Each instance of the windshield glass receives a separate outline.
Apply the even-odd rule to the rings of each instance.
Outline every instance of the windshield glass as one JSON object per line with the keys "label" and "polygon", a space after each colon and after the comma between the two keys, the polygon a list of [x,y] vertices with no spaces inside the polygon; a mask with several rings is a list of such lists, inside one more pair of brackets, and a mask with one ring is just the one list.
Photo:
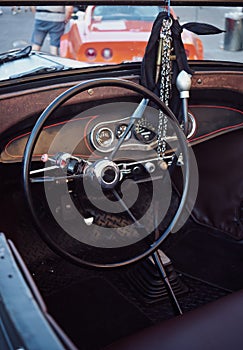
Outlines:
{"label": "windshield glass", "polygon": [[215,60],[237,62],[243,62],[243,7],[226,7],[192,6],[194,7],[177,6],[175,10],[181,24],[188,22],[205,23],[213,25],[225,32],[209,35],[199,35],[200,39],[202,42],[204,50],[204,60]]}
{"label": "windshield glass", "polygon": [[151,21],[154,21],[158,13],[161,9],[159,6],[151,6],[147,7],[143,6],[121,6],[117,5],[119,6],[95,6],[94,9],[93,14],[93,18],[96,16],[102,16],[102,20],[112,20],[117,18],[118,17],[122,18],[125,20]]}
{"label": "windshield glass", "polygon": [[[30,45],[36,56],[32,61],[33,65],[26,64],[30,70],[40,72],[49,65],[60,70],[60,65],[65,69],[96,65],[119,64],[125,62],[134,62],[142,60],[153,24],[159,12],[169,10],[158,6],[100,6],[71,5],[67,6],[4,6],[0,7],[0,17],[1,53],[5,53],[10,50],[22,50]],[[188,60],[215,60],[237,62],[243,62],[243,14],[242,7],[176,6],[170,9],[173,17],[178,19],[181,26],[189,22],[195,22],[196,26],[184,28],[182,34],[182,39]],[[28,70],[24,62],[21,66],[16,59],[15,71],[11,65],[11,77]],[[216,34],[206,34],[202,24],[209,24],[219,29]],[[2,76],[7,76],[8,67],[3,54],[1,71]],[[41,56],[41,52],[50,55],[47,57]],[[211,32],[212,28],[207,28],[206,32]],[[55,29],[52,28],[55,22]],[[61,58],[66,59],[60,62]]]}

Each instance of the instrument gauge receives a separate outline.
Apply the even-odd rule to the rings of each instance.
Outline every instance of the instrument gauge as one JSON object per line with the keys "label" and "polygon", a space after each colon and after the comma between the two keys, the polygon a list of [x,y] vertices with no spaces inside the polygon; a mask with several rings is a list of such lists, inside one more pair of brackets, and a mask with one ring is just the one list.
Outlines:
{"label": "instrument gauge", "polygon": [[114,138],[114,134],[111,129],[105,127],[98,130],[96,134],[96,140],[99,145],[105,148],[110,147],[113,142]]}
{"label": "instrument gauge", "polygon": [[157,134],[155,127],[151,124],[145,120],[139,120],[135,125],[134,134],[135,132],[135,137],[140,141],[146,144],[148,144],[152,142],[156,138]]}
{"label": "instrument gauge", "polygon": [[[116,131],[116,137],[119,139],[123,136],[124,132],[125,132],[128,125],[126,124],[121,124],[117,126]],[[131,136],[131,131],[129,131],[127,137],[126,135],[125,140],[128,140]]]}

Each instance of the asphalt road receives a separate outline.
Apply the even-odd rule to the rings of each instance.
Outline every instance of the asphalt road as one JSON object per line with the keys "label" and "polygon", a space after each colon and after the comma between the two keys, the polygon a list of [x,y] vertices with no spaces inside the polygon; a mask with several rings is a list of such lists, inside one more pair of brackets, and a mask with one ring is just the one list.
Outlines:
{"label": "asphalt road", "polygon": [[[3,52],[13,48],[23,46],[31,42],[31,38],[34,20],[34,16],[30,11],[26,12],[24,11],[24,7],[22,7],[22,12],[13,16],[10,7],[2,7],[3,11],[3,15],[0,16],[0,27],[1,39],[0,44],[1,46],[0,51]],[[224,30],[225,28],[225,14],[237,10],[241,11],[242,8],[223,7],[215,9],[211,7],[197,6],[189,8],[187,7],[180,6],[175,8],[175,10],[180,19],[181,23],[193,21],[208,23],[212,24]],[[220,34],[207,36],[201,36],[204,46],[204,53],[205,59],[227,60],[239,62],[243,62],[243,49],[239,51],[229,51],[224,49],[224,33]],[[47,38],[43,46],[43,50],[48,52],[49,42]],[[243,25],[243,19],[242,21],[242,27]]]}
{"label": "asphalt road", "polygon": [[1,39],[0,43],[1,47],[0,51],[3,52],[25,44],[29,44],[31,41],[31,37],[33,26],[34,20],[34,16],[30,11],[26,12],[22,11],[20,14],[12,15],[11,11],[11,7],[2,7],[3,13],[0,17],[0,27]]}

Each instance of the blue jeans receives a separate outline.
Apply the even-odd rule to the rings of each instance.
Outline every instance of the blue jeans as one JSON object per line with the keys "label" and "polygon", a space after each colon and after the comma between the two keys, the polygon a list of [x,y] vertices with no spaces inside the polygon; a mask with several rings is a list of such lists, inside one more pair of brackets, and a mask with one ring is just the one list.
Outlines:
{"label": "blue jeans", "polygon": [[60,44],[60,38],[64,32],[65,28],[65,23],[63,22],[54,22],[38,20],[35,20],[34,30],[32,36],[32,40],[31,38],[32,43],[42,46],[44,40],[48,33],[49,33],[50,37],[50,45],[54,46],[59,48]]}

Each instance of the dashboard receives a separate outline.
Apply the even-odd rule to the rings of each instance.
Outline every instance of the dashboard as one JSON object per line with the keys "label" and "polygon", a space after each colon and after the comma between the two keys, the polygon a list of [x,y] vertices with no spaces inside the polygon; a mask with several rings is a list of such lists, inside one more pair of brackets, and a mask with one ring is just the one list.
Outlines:
{"label": "dashboard", "polygon": [[[98,88],[76,96],[58,110],[42,131],[33,154],[38,160],[43,153],[47,153],[51,149],[52,154],[60,151],[74,153],[87,160],[91,155],[95,158],[103,157],[114,149],[128,126],[132,114],[141,98],[129,90],[109,86]],[[192,146],[231,131],[243,127],[243,114],[241,106],[242,94],[238,87],[234,92],[235,85],[241,78],[241,74],[219,72],[218,74],[214,74],[214,80],[210,73],[197,72],[193,77],[193,83],[189,107],[189,129],[188,142]],[[0,149],[0,162],[5,163],[21,162],[23,157],[24,149],[31,130],[35,122],[43,110],[61,93],[74,84],[66,83],[57,85],[51,85],[0,95],[1,114],[6,116],[1,120],[0,129],[1,134]],[[158,110],[149,108],[140,120],[136,120],[133,127],[126,137],[121,148],[121,152],[154,152],[157,146]],[[168,139],[173,143],[173,127],[168,130]],[[137,83],[139,79],[136,75],[124,78]],[[218,90],[217,85],[225,84],[226,76],[228,85]]]}
{"label": "dashboard", "polygon": [[[133,103],[119,102],[119,109],[116,103],[112,103],[106,104],[92,108],[87,112],[78,114],[73,117],[47,125],[42,131],[34,152],[34,158],[39,159],[43,153],[49,153],[53,154],[60,151],[74,154],[84,159],[101,157],[108,153],[113,151],[128,126],[132,112],[137,104]],[[243,126],[243,112],[234,108],[223,106],[191,105],[189,108],[189,130],[188,139],[190,144],[196,144]],[[123,152],[153,152],[157,146],[158,111],[154,109],[150,109],[140,120],[135,121],[134,125],[127,135],[120,149]],[[30,133],[29,131],[12,138],[5,144],[0,156],[0,161],[4,163],[22,161],[25,146]],[[173,131],[173,126],[169,125],[167,137],[167,141],[172,142],[177,141]]]}

